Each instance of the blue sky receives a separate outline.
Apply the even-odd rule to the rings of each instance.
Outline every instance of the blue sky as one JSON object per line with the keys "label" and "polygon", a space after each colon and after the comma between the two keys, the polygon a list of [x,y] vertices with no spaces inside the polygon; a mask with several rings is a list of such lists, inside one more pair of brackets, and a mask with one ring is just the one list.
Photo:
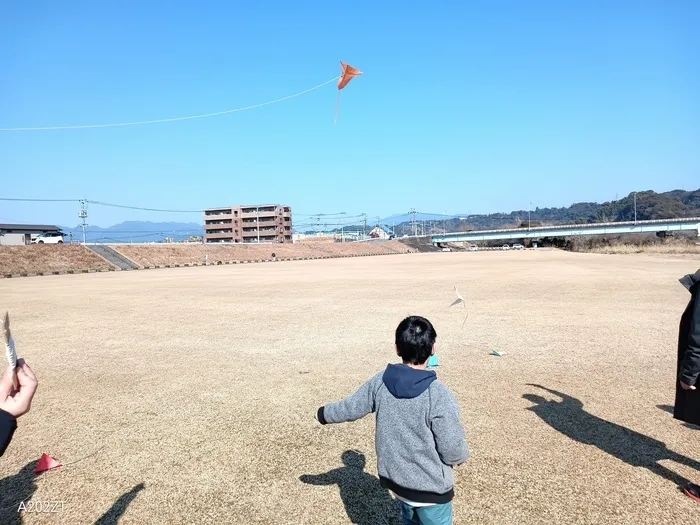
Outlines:
{"label": "blue sky", "polygon": [[[339,75],[341,59],[365,72],[341,93],[340,119],[333,123],[337,89],[332,84],[299,98],[257,109],[208,119],[133,127],[56,131],[0,132],[0,197],[85,198],[138,206],[189,209],[240,203],[282,202],[300,214],[346,212],[385,216],[414,209],[436,213],[493,212],[537,206],[559,206],[587,200],[609,200],[638,189],[700,188],[700,2],[631,0],[572,2],[551,1],[317,2],[249,1],[149,2],[29,2],[10,0],[0,4],[0,128],[98,124],[186,116],[256,104],[307,89]],[[0,202],[0,220],[77,224],[76,204],[21,204]],[[124,220],[201,220],[198,214],[166,214],[91,207],[90,224],[105,226]]]}

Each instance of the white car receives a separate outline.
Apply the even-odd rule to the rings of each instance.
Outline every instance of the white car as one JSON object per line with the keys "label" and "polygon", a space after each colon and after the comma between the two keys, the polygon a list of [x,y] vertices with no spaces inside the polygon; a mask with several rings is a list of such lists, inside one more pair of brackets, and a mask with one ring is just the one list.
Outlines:
{"label": "white car", "polygon": [[63,233],[59,232],[47,232],[40,234],[30,242],[33,244],[64,244],[64,237]]}
{"label": "white car", "polygon": [[511,247],[507,244],[503,244],[505,245],[502,245],[501,249],[504,250],[509,250],[510,248]]}
{"label": "white car", "polygon": [[525,247],[521,244],[513,244],[512,248],[516,250],[523,250]]}
{"label": "white car", "polygon": [[469,247],[469,251],[478,251],[478,249],[479,249],[477,245],[470,245]]}

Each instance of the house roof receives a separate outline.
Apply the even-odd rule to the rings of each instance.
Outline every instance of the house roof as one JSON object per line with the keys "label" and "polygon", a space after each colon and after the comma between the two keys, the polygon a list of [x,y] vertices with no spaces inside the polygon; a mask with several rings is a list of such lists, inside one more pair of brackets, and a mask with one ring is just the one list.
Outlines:
{"label": "house roof", "polygon": [[386,234],[391,235],[394,233],[387,227],[383,225],[379,224],[374,227],[377,228],[378,228],[384,231]]}
{"label": "house roof", "polygon": [[20,224],[0,224],[0,233],[5,233],[9,232],[18,233],[30,233],[53,232],[57,232],[61,230],[55,225],[42,225]]}

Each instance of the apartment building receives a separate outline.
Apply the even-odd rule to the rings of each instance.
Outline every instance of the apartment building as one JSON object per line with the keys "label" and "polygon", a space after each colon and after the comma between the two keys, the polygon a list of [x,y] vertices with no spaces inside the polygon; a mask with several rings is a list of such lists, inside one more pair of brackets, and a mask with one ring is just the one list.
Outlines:
{"label": "apartment building", "polygon": [[281,205],[253,205],[251,206],[238,206],[208,209],[204,211],[205,229],[205,243],[292,243],[292,213],[290,207]]}

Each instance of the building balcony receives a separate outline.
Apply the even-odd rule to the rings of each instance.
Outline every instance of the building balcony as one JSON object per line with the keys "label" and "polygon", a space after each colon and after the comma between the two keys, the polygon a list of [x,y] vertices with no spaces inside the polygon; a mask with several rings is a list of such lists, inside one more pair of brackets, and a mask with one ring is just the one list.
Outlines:
{"label": "building balcony", "polygon": [[254,227],[259,223],[261,227],[266,226],[274,225],[280,223],[275,217],[263,217],[261,216],[258,221],[249,219],[245,219],[242,223],[243,227]]}
{"label": "building balcony", "polygon": [[235,237],[234,233],[229,231],[230,232],[219,232],[213,233],[209,232],[205,233],[205,238],[212,239],[216,239],[231,238]]}
{"label": "building balcony", "polygon": [[222,220],[230,220],[234,218],[229,209],[228,213],[221,214],[217,215],[205,215],[204,219],[205,221]]}
{"label": "building balcony", "polygon": [[240,216],[245,219],[257,219],[255,218],[264,219],[275,219],[282,216],[272,212],[261,212],[258,214],[254,213],[244,213]]}
{"label": "building balcony", "polygon": [[[277,234],[277,230],[276,229],[270,230],[265,230],[261,229],[259,232],[259,235],[261,238],[265,236],[275,235]],[[258,235],[258,230],[251,230],[249,231],[245,230],[241,233],[243,237],[257,237]]]}

